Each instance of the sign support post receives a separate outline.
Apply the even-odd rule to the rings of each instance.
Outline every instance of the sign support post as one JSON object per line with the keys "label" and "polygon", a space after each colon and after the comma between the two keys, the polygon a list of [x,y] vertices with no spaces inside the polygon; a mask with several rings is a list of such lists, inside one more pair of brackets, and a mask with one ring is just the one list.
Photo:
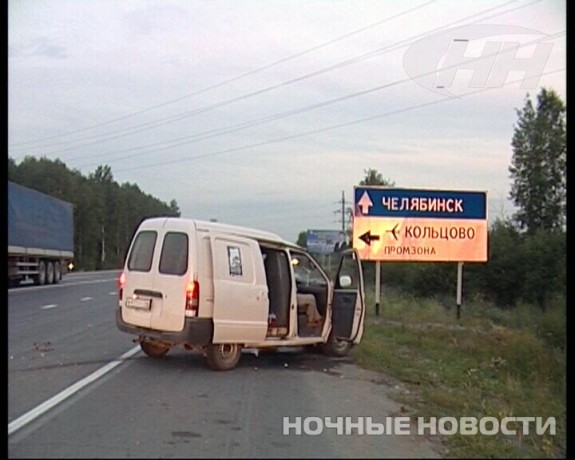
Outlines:
{"label": "sign support post", "polygon": [[381,275],[381,269],[380,267],[381,263],[378,259],[378,261],[376,261],[375,270],[375,310],[376,316],[380,316],[380,297]]}
{"label": "sign support post", "polygon": [[462,278],[463,262],[458,262],[457,267],[457,285],[456,300],[457,308],[456,315],[457,319],[460,319],[461,314],[462,292]]}

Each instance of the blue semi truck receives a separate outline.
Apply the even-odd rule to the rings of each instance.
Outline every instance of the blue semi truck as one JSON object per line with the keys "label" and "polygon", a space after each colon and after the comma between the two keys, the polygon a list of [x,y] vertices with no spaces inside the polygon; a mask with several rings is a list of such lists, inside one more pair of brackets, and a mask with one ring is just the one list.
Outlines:
{"label": "blue semi truck", "polygon": [[8,282],[9,286],[17,285],[24,281],[31,281],[36,285],[54,284],[59,282],[62,278],[74,256],[74,227],[73,204],[9,181],[8,186]]}

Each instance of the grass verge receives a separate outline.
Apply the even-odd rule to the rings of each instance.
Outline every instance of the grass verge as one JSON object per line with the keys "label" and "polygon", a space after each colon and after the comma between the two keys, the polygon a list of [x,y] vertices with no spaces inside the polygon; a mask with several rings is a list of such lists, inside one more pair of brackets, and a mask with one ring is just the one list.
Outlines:
{"label": "grass verge", "polygon": [[403,382],[396,397],[410,409],[412,419],[435,417],[495,417],[500,421],[505,417],[556,417],[556,435],[551,435],[548,428],[543,435],[535,433],[535,423],[530,423],[530,433],[523,435],[520,425],[515,425],[517,434],[475,435],[456,434],[442,437],[444,457],[489,458],[557,458],[566,456],[566,406],[565,304],[562,300],[546,312],[523,304],[512,310],[502,310],[478,301],[463,306],[461,319],[457,320],[454,309],[446,309],[439,301],[417,299],[387,291],[379,318],[374,315],[373,298],[367,298],[368,309],[362,343],[352,351],[357,363],[369,369],[380,371]]}

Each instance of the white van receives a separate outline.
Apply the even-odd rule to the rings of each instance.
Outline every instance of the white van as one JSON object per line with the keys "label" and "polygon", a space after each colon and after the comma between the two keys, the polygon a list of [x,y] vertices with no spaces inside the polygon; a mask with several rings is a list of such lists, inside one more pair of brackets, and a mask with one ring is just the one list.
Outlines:
{"label": "white van", "polygon": [[[361,340],[365,314],[364,287],[360,260],[357,251],[353,249],[342,252],[337,275],[333,282],[313,257],[302,248],[271,233],[247,228],[181,218],[150,218],[142,222],[134,235],[119,282],[119,305],[116,315],[117,326],[123,331],[135,335],[143,351],[150,357],[163,357],[174,345],[204,352],[209,366],[215,370],[229,370],[237,365],[243,347],[257,349],[302,346],[320,344],[327,353],[342,356]],[[309,304],[315,304],[321,320],[316,324],[308,324]]]}

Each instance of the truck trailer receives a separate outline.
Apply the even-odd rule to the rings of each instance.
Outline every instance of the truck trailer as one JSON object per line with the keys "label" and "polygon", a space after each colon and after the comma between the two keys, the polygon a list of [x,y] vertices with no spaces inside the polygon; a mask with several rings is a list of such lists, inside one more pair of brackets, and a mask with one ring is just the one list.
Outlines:
{"label": "truck trailer", "polygon": [[38,285],[53,284],[58,283],[62,278],[74,256],[74,227],[73,204],[9,181],[8,186],[8,286],[14,286],[29,280]]}

